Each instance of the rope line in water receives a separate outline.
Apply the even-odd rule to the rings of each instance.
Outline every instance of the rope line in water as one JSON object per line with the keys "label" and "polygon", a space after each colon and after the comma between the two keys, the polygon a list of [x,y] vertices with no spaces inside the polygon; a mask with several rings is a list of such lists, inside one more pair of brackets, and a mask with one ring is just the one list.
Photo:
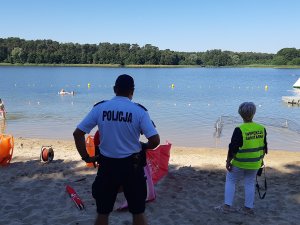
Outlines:
{"label": "rope line in water", "polygon": [[[286,129],[297,133],[300,134],[300,125],[295,121],[288,119],[284,118],[280,118],[260,117],[255,117],[254,121],[268,127],[272,127]],[[241,118],[237,116],[220,116],[216,121],[214,126],[215,128],[215,135],[216,137],[220,137],[223,129],[225,125],[237,125],[242,123],[243,122]]]}

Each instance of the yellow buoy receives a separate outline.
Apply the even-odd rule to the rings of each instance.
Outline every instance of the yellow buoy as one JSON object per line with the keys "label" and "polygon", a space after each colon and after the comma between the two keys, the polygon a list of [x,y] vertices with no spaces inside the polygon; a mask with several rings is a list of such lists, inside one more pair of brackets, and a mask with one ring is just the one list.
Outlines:
{"label": "yellow buoy", "polygon": [[90,82],[89,84],[88,82],[88,88],[92,87],[91,86]]}
{"label": "yellow buoy", "polygon": [[267,92],[268,88],[268,85],[265,85],[265,89]]}
{"label": "yellow buoy", "polygon": [[171,88],[175,88],[175,85],[173,84],[171,84]]}

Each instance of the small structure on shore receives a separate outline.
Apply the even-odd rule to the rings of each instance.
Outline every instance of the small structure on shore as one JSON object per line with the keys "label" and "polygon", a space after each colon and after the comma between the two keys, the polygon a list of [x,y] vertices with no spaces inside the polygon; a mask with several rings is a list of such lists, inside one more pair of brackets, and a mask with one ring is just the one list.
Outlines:
{"label": "small structure on shore", "polygon": [[282,101],[290,105],[295,106],[293,105],[300,106],[300,78],[298,78],[298,80],[293,84],[294,92],[297,93],[298,91],[298,94],[293,96],[282,96]]}

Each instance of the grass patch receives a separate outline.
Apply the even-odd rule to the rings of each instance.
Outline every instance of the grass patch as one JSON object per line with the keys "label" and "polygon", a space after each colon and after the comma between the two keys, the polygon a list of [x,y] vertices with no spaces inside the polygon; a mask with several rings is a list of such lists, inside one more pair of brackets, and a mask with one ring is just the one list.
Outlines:
{"label": "grass patch", "polygon": [[[0,63],[0,66],[28,66],[49,67],[101,67],[118,68],[222,68],[218,67],[210,66],[188,65],[132,65],[110,64],[35,64],[27,63],[23,64],[19,63],[14,64],[8,63]],[[300,65],[272,65],[256,64],[252,64],[250,65],[244,65],[228,66],[222,67],[223,68],[273,68],[278,69],[282,68],[282,69],[286,68],[291,69],[299,69]]]}
{"label": "grass patch", "polygon": [[284,69],[282,68],[296,69],[300,68],[300,65],[272,65],[256,64],[252,64],[250,65],[246,65],[238,66],[236,67],[249,68],[273,68],[277,69],[281,68]]}

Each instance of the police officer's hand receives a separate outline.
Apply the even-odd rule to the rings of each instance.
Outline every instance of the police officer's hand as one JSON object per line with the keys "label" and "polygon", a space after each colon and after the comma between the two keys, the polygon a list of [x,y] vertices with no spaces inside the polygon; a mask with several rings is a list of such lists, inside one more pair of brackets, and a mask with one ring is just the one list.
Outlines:
{"label": "police officer's hand", "polygon": [[92,156],[94,157],[87,157],[84,159],[83,160],[87,163],[93,163],[97,161],[98,160],[97,156]]}
{"label": "police officer's hand", "polygon": [[99,159],[99,155],[95,155],[97,156],[93,156],[91,157],[89,156],[85,158],[82,158],[82,160],[83,160],[87,163],[93,163],[94,167],[95,167],[99,164],[97,163]]}
{"label": "police officer's hand", "polygon": [[148,147],[147,143],[140,142],[141,146],[143,151],[145,151],[149,148]]}

